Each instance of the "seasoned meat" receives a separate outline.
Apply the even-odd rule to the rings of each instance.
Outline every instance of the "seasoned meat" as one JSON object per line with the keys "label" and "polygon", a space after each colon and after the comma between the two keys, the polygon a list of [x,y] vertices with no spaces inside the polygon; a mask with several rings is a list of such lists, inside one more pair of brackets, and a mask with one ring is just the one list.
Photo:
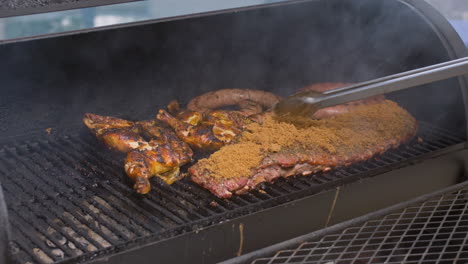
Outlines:
{"label": "seasoned meat", "polygon": [[206,93],[195,98],[190,101],[187,107],[188,110],[200,112],[204,113],[221,107],[238,105],[240,113],[246,116],[257,114],[264,110],[261,108],[269,109],[282,98],[266,91],[245,89],[223,89]]}
{"label": "seasoned meat", "polygon": [[180,139],[189,144],[191,147],[202,150],[211,150],[218,149],[222,146],[232,141],[242,130],[245,124],[250,121],[236,111],[214,110],[208,112],[204,114],[196,111],[184,111],[177,114],[177,118],[173,116],[164,110],[160,110],[157,116],[157,119],[166,123],[174,129]]}
{"label": "seasoned meat", "polygon": [[139,145],[139,147],[129,152],[125,161],[125,170],[127,175],[135,182],[134,187],[135,191],[141,194],[149,193],[151,185],[148,179],[156,175],[169,185],[180,178],[179,168],[192,160],[193,152],[187,144],[179,139],[173,131],[167,128],[157,127],[146,127],[148,133],[153,135],[154,139]]}
{"label": "seasoned meat", "polygon": [[193,152],[187,144],[178,138],[170,128],[166,128],[159,125],[156,120],[133,122],[113,117],[101,116],[89,113],[84,116],[83,121],[92,132],[110,148],[121,152],[128,153],[125,162],[125,169],[126,173],[134,182],[134,187],[135,191],[142,194],[146,194],[150,191],[151,185],[148,179],[154,176],[160,177],[166,183],[171,184],[180,178],[179,168],[192,160]]}
{"label": "seasoned meat", "polygon": [[88,113],[84,115],[83,120],[86,126],[95,134],[97,138],[104,142],[105,145],[114,150],[125,153],[130,151],[138,146],[143,139],[138,133],[134,122],[129,121],[113,117],[103,116]]}
{"label": "seasoned meat", "polygon": [[266,117],[264,124],[250,124],[237,142],[223,147],[208,158],[201,160],[190,168],[191,179],[217,196],[224,198],[229,197],[234,193],[242,193],[255,188],[261,183],[270,182],[280,177],[287,177],[295,175],[308,175],[321,171],[326,171],[339,166],[344,166],[368,159],[389,149],[397,147],[413,137],[417,131],[417,123],[414,117],[395,103],[387,100],[371,104],[358,105],[348,112],[321,120],[310,120],[310,126],[301,129],[290,124],[280,123],[270,116]]}

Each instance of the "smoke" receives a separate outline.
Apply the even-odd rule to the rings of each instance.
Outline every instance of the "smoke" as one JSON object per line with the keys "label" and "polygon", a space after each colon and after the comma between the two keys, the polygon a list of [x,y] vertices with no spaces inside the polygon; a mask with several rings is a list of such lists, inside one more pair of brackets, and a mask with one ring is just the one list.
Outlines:
{"label": "smoke", "polygon": [[[448,60],[447,50],[432,29],[413,9],[399,1],[346,0],[330,0],[295,3],[272,7],[104,31],[0,46],[2,87],[0,105],[3,110],[0,119],[7,125],[1,135],[11,135],[53,127],[64,132],[69,128],[81,127],[81,117],[86,112],[117,116],[134,120],[153,118],[157,109],[174,99],[186,103],[189,99],[208,91],[225,88],[245,88],[266,90],[285,96],[307,85],[322,82],[359,82]],[[390,95],[418,118],[452,129],[460,129],[463,118],[463,108],[457,82],[449,80]]]}

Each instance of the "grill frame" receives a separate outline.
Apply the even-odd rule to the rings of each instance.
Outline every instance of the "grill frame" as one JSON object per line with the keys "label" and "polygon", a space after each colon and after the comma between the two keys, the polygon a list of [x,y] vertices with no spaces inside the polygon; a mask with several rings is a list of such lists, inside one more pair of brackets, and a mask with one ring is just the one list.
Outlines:
{"label": "grill frame", "polygon": [[[181,236],[175,237],[169,232],[160,236],[158,241],[154,238],[144,239],[130,243],[104,251],[98,256],[91,256],[83,260],[92,260],[97,257],[102,257],[101,262],[125,263],[131,261],[147,262],[152,257],[156,257],[163,262],[174,262],[183,258],[187,263],[195,256],[199,259],[209,262],[221,260],[225,258],[242,252],[239,239],[240,226],[245,226],[246,230],[250,225],[254,225],[259,219],[276,227],[286,227],[281,223],[286,212],[294,212],[296,217],[302,217],[299,213],[312,206],[326,212],[328,208],[320,208],[321,201],[330,204],[337,192],[334,188],[338,185],[343,185],[358,181],[361,177],[347,177],[338,183],[320,186],[323,192],[316,194],[309,193],[306,195],[289,200],[284,200],[280,203],[268,205],[269,210],[257,211],[253,213],[244,208],[246,215],[242,216],[237,215],[227,222],[217,223],[206,228],[192,228],[196,231],[188,232]],[[376,179],[372,179],[373,174],[358,184],[376,187],[387,179],[398,178],[397,183],[403,183],[402,176],[414,174],[413,163],[423,162],[426,169],[435,166],[428,163],[425,159],[440,157],[440,160],[450,160],[452,164],[444,163],[445,167],[451,171],[450,178],[437,183],[437,188],[454,183],[459,174],[460,164],[452,163],[459,158],[457,152],[467,147],[462,143],[445,150],[432,153],[420,159],[401,163],[393,167],[394,171],[380,175]],[[447,49],[451,56],[459,57],[466,52],[459,49],[457,37],[453,30],[440,15],[430,16],[424,13],[428,9],[421,8],[420,12],[425,16],[430,17],[434,20],[431,24],[444,41]],[[199,253],[195,248],[187,248],[189,242],[196,246],[200,239],[212,240],[222,244],[227,236],[229,241],[224,245],[219,246],[215,245],[211,248],[220,249],[220,253],[206,252]],[[248,251],[261,246],[264,241],[252,246],[252,238],[246,236],[243,251]],[[267,243],[283,240],[297,234],[299,229],[289,231],[287,237],[275,237]],[[180,258],[176,258],[168,249],[183,248]],[[436,187],[431,185],[410,194],[415,195],[421,192],[431,190]],[[176,216],[170,216],[170,212],[162,218],[169,218],[176,222],[181,220]],[[302,225],[300,233],[304,230],[310,231],[318,226],[306,226]],[[458,79],[461,85],[462,90],[465,94],[466,79]],[[402,1],[416,7],[417,1]],[[356,184],[342,189],[342,191],[356,187]],[[164,199],[171,200],[171,196],[165,195]],[[242,199],[238,199],[237,203],[243,204]],[[80,205],[72,204],[73,206],[80,207]],[[31,135],[25,135],[25,139]],[[441,176],[439,172],[436,178]],[[154,21],[144,23],[154,23]],[[396,197],[394,201],[399,201]],[[100,207],[105,211],[105,207]],[[131,251],[122,253],[126,250]],[[325,213],[324,218],[328,216]]]}
{"label": "grill frame", "polygon": [[[323,239],[338,234],[341,236],[348,230],[354,228],[361,228],[356,235],[357,236],[368,223],[380,221],[383,222],[387,217],[399,215],[400,218],[406,213],[408,213],[407,209],[412,208],[417,209],[417,216],[426,205],[426,204],[436,201],[438,206],[431,210],[423,213],[429,213],[432,218],[435,212],[439,210],[441,199],[445,196],[455,195],[454,192],[457,193],[455,198],[451,198],[451,208],[461,192],[465,200],[467,199],[468,183],[468,177],[465,176],[465,181],[461,183],[427,194],[421,196],[384,209],[379,210],[324,229],[297,237],[248,254],[241,257],[234,258],[221,263],[225,264],[246,263],[258,264],[261,263],[287,263],[292,259],[299,260],[293,256],[299,251],[308,251],[301,248],[313,243],[322,243]],[[468,219],[462,220],[462,217],[466,217],[467,206],[465,203],[463,211],[466,214],[461,214],[458,222],[462,221],[466,222]],[[444,219],[436,222],[442,225],[446,219],[447,215],[445,215]],[[468,244],[462,244],[460,251],[467,247]],[[424,231],[428,222],[420,229],[421,233]],[[410,226],[405,229],[405,234],[411,228]],[[279,262],[287,256],[286,262]],[[355,257],[352,261],[360,260],[359,257]],[[392,230],[396,226],[399,220],[392,226]],[[416,218],[412,218],[411,226]],[[465,238],[465,242],[468,240],[468,234]],[[448,215],[450,210],[445,210]],[[313,251],[310,248],[309,255]],[[316,262],[306,262],[310,264]],[[385,242],[381,242],[381,246]],[[374,253],[374,257],[378,253]]]}

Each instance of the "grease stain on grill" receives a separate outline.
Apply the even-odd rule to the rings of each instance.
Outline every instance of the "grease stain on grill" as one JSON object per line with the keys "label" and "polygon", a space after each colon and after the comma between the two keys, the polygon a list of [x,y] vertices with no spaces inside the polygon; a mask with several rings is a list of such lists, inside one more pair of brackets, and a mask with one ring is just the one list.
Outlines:
{"label": "grease stain on grill", "polygon": [[[63,136],[51,135],[44,139],[39,138],[19,144],[0,148],[0,181],[4,187],[6,200],[9,209],[12,229],[11,253],[17,263],[51,263],[70,260],[81,261],[93,258],[104,252],[143,238],[155,240],[170,237],[190,231],[198,231],[211,225],[319,192],[323,189],[323,183],[328,185],[361,173],[375,174],[393,169],[402,161],[463,142],[464,138],[456,136],[428,125],[422,124],[418,135],[423,141],[416,139],[398,149],[390,151],[369,161],[310,176],[297,176],[263,184],[261,189],[227,199],[219,199],[186,178],[169,186],[156,179],[152,179],[154,188],[148,195],[144,196],[134,193],[124,172],[122,155],[110,153],[90,136],[76,135]],[[396,235],[386,241],[391,244]],[[330,250],[328,244],[320,250]],[[397,234],[397,230],[393,230],[390,234]],[[420,250],[419,244],[414,250]]]}

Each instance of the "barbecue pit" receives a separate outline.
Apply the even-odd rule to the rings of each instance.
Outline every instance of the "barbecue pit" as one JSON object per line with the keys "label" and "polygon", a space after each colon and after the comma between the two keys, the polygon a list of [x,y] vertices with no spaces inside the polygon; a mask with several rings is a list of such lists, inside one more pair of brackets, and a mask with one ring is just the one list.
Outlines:
{"label": "barbecue pit", "polygon": [[204,92],[225,88],[247,88],[264,90],[285,96],[306,85],[318,82],[358,82],[467,56],[462,41],[444,18],[423,1],[411,0],[376,1],[367,0],[349,1],[340,0],[322,1],[295,1],[138,22],[113,26],[22,38],[6,39],[0,47],[0,79],[4,82],[0,91],[0,182],[4,196],[0,203],[0,233],[10,234],[0,241],[0,253],[12,263],[126,263],[133,262],[152,263],[156,260],[162,263],[211,263],[228,259],[398,203],[464,181],[466,156],[466,109],[467,79],[462,76],[388,95],[418,119],[420,127],[417,137],[411,142],[368,161],[311,176],[296,177],[265,185],[264,189],[220,200],[186,178],[169,186],[158,179],[152,179],[153,190],[145,197],[134,193],[123,169],[122,155],[110,153],[90,134],[81,122],[83,113],[92,112],[135,120],[153,118],[157,111],[175,98],[183,103]]}

